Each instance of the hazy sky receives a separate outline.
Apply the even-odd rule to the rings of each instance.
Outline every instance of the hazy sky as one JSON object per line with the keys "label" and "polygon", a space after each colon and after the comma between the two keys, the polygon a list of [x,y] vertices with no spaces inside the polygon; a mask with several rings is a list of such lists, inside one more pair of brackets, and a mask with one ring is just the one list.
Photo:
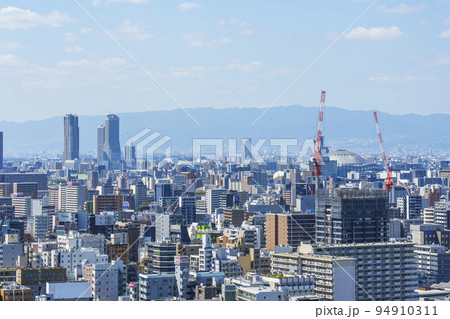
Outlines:
{"label": "hazy sky", "polygon": [[[209,0],[188,2],[167,0],[77,0],[92,16],[133,57],[177,100],[186,108],[203,107],[263,107],[271,104],[373,1],[357,0],[278,1],[260,0]],[[2,0],[0,10],[0,96],[1,120],[21,121],[77,113],[81,115],[171,109],[177,106],[73,0]],[[408,113],[450,113],[449,101],[450,72],[450,1],[439,0],[417,1],[379,0],[365,16],[285,95],[275,105],[318,105],[321,89],[327,89],[327,104],[348,109],[375,109],[395,114]]]}

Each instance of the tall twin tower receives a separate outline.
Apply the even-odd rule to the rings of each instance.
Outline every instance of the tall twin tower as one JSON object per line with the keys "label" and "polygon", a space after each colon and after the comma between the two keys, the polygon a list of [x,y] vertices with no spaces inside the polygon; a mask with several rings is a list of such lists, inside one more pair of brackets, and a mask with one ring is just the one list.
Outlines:
{"label": "tall twin tower", "polygon": [[119,116],[111,114],[106,117],[104,125],[100,125],[97,129],[97,163],[102,163],[103,162],[107,164],[109,169],[120,169],[121,159],[121,151],[119,137]]}
{"label": "tall twin tower", "polygon": [[[119,137],[119,116],[111,114],[106,117],[104,125],[100,125],[97,130],[97,162],[107,165],[108,169],[120,169],[121,161],[121,153]],[[79,135],[78,116],[74,114],[67,114],[64,118],[64,144],[63,161],[79,159]]]}

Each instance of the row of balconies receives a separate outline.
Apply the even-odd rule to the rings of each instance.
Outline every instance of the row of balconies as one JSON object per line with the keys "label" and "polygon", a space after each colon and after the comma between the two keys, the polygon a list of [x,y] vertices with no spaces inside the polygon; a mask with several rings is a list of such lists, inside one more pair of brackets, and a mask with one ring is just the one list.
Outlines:
{"label": "row of balconies", "polygon": [[324,292],[332,294],[333,293],[333,289],[323,287],[317,286],[316,287],[316,291],[319,292]]}

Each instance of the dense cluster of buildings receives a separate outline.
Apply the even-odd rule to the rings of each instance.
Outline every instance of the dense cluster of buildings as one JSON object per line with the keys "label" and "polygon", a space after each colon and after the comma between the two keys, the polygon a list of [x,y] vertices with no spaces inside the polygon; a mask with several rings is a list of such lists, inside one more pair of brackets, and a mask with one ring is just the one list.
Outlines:
{"label": "dense cluster of buildings", "polygon": [[384,187],[385,172],[381,163],[374,157],[365,157],[343,150],[330,152],[324,147],[322,175],[317,181],[312,161],[298,163],[293,159],[286,162],[272,156],[265,157],[264,162],[253,160],[251,139],[242,139],[242,154],[234,161],[194,160],[186,156],[173,157],[170,162],[140,163],[132,144],[121,150],[119,139],[119,117],[111,113],[97,130],[97,158],[83,158],[80,154],[78,116],[71,114],[64,117],[64,149],[62,159],[3,160],[3,132],[0,140],[0,301],[105,300],[178,300],[257,301],[322,300],[327,301],[444,300],[450,297],[450,161],[436,156],[422,157],[405,156],[391,159],[394,186],[389,193]]}

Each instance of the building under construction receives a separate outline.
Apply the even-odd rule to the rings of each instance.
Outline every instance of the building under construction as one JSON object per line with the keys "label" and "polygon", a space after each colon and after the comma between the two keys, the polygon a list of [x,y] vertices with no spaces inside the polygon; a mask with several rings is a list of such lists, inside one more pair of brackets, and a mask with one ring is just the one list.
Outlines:
{"label": "building under construction", "polygon": [[316,239],[317,243],[332,244],[361,243],[381,242],[385,242],[389,240],[389,223],[388,192],[383,189],[363,189],[340,188],[336,189],[318,189],[316,195]]}

